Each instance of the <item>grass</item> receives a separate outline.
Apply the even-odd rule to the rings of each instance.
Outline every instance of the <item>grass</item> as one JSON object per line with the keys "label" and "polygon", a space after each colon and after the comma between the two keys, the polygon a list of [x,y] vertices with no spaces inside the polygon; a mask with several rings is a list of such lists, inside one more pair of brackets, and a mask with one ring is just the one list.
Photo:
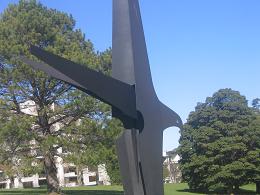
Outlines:
{"label": "grass", "polygon": [[[180,183],[182,184],[166,184],[165,187],[165,195],[201,195],[206,193],[200,193],[189,190],[188,185],[184,183]],[[243,195],[256,195],[255,190],[256,192],[256,189],[255,184],[247,184],[249,185],[242,186],[239,191],[239,192],[236,193],[236,195],[238,194]],[[212,192],[208,194],[210,194],[214,195],[215,194],[221,194],[219,193]]]}
{"label": "grass", "polygon": [[[90,187],[86,187],[64,188],[62,192],[66,195],[123,195],[123,190],[121,186],[92,186]],[[165,187],[165,195],[198,195],[203,193],[199,193],[191,192],[188,188],[187,184],[183,183],[179,184],[166,184]],[[46,195],[46,189],[44,188],[40,188],[38,189],[24,189],[0,190],[0,195]],[[248,194],[256,194],[255,191],[255,185],[251,184],[248,185],[244,186],[243,186],[239,194],[247,195]]]}

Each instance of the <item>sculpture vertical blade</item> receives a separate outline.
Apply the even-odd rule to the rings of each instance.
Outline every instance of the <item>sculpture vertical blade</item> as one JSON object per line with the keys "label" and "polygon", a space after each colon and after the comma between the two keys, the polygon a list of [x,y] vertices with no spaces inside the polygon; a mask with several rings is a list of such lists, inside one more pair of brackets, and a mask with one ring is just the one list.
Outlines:
{"label": "sculpture vertical blade", "polygon": [[[140,134],[137,130],[136,143],[137,150],[126,143],[132,143],[133,137],[125,132],[118,140],[126,140],[123,142],[117,142],[120,164],[124,168],[121,168],[122,175],[130,175],[127,179],[123,176],[124,187],[127,195],[163,195],[162,154],[162,150],[163,130],[168,127],[173,126],[181,126],[181,121],[179,116],[159,101],[156,94],[153,86],[147,51],[138,0],[113,0],[113,47],[112,74],[114,78],[135,86],[136,100],[136,109],[141,113],[144,120],[144,127]],[[123,165],[125,158],[129,158],[129,154],[132,154],[132,160],[138,155],[138,163],[132,164],[128,166]],[[131,184],[135,183],[136,187],[142,185],[143,192],[139,193],[133,193],[134,189],[129,184],[129,180]],[[133,177],[133,172],[136,168],[139,170],[139,174],[135,177]],[[126,152],[128,156],[124,156],[123,147]]]}
{"label": "sculpture vertical blade", "polygon": [[[149,93],[147,96],[152,95],[152,97],[156,96],[153,86],[148,57],[145,39],[141,18],[138,0],[114,0],[113,3],[113,51],[112,76],[116,78],[129,84],[135,84],[137,88],[143,89],[144,86]],[[140,81],[140,74],[142,74],[142,77]]]}
{"label": "sculpture vertical blade", "polygon": [[118,79],[127,83],[135,84],[134,65],[133,51],[131,30],[129,4],[128,0],[113,0],[113,36],[112,47],[113,51],[112,56],[112,76]]}

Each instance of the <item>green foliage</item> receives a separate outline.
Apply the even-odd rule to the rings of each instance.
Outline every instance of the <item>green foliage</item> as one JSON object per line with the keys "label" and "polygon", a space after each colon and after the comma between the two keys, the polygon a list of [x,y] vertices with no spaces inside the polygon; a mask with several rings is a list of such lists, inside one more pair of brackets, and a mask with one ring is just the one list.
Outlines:
{"label": "green foliage", "polygon": [[259,195],[260,191],[260,139],[259,141],[260,133],[260,115],[259,98],[258,98],[254,100],[252,104],[253,106],[253,111],[256,116],[256,117],[251,123],[249,128],[250,130],[247,137],[248,143],[249,146],[251,151],[248,154],[246,158],[253,166],[253,170],[251,171],[249,176],[251,181],[256,183],[256,191]]}
{"label": "green foliage", "polygon": [[207,98],[205,103],[200,103],[196,106],[195,111],[190,113],[189,117],[181,133],[179,152],[181,156],[181,167],[184,180],[187,181],[191,189],[208,190],[226,189],[231,191],[235,188],[247,183],[254,178],[259,177],[259,170],[256,170],[259,165],[259,127],[257,123],[255,115],[247,104],[246,98],[237,92],[230,89],[222,89],[217,92],[211,97]]}
{"label": "green foliage", "polygon": [[116,138],[122,133],[123,129],[122,123],[118,120],[117,119],[113,119],[109,121],[108,122],[106,128],[104,129],[104,133],[105,141],[103,153],[102,155],[104,159],[104,161],[106,165],[107,171],[110,177],[111,182],[113,185],[120,184],[122,183],[121,178],[121,176],[119,170],[119,165],[118,158],[116,153],[116,149],[115,142]]}
{"label": "green foliage", "polygon": [[[21,116],[14,114],[8,110],[3,109],[0,115],[0,158],[1,170],[5,171],[5,175],[11,177],[17,175],[21,172],[22,166],[25,162],[25,157],[30,158],[28,144],[32,138],[31,130],[31,126],[32,118],[24,115]],[[0,107],[2,108],[6,105],[0,103]]]}
{"label": "green foliage", "polygon": [[[87,118],[85,118],[80,120],[80,123],[76,122],[72,125],[66,128],[66,134],[64,134],[65,138],[63,136],[61,142],[64,143],[63,149],[70,152],[63,155],[65,161],[72,162],[80,168],[83,168],[87,166],[92,167],[96,167],[100,164],[105,164],[106,168],[112,184],[121,184],[121,177],[119,171],[119,165],[116,153],[115,141],[123,129],[121,122],[115,119],[111,119],[103,120],[102,123],[97,123]],[[66,136],[69,135],[69,137]]]}

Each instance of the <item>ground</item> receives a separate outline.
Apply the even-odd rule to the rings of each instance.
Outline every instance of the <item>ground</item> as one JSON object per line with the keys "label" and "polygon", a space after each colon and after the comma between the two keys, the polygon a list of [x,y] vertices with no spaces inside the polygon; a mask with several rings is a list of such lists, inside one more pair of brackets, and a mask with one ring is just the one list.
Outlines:
{"label": "ground", "polygon": [[[65,195],[123,195],[122,188],[121,186],[95,186],[91,187],[83,187],[69,188],[65,188],[63,192],[64,192]],[[169,184],[165,185],[165,195],[196,195],[201,193],[197,193],[189,192],[187,184],[181,183],[183,184]],[[0,195],[46,195],[46,190],[45,188],[42,188],[38,189],[33,189],[13,190],[0,190]],[[241,192],[239,193],[245,195],[250,194],[256,194],[255,191],[255,185],[251,184],[249,185],[243,186]]]}

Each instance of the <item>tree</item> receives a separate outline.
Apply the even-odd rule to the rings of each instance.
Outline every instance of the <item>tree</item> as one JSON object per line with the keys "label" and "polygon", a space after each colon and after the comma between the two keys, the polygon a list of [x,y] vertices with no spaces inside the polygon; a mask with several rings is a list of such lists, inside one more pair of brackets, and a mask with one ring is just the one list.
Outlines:
{"label": "tree", "polygon": [[[86,117],[94,122],[98,122],[104,118],[108,117],[104,111],[104,105],[98,101],[68,85],[60,81],[50,78],[42,72],[33,70],[28,66],[17,59],[17,56],[23,55],[35,60],[37,59],[29,54],[29,48],[30,44],[37,45],[51,52],[76,62],[108,73],[110,65],[106,63],[111,61],[110,49],[103,53],[96,53],[91,42],[85,40],[85,37],[81,31],[75,28],[75,22],[72,16],[53,9],[49,9],[35,0],[20,0],[18,4],[11,4],[3,13],[0,17],[0,59],[1,63],[0,74],[0,99],[2,107],[0,112],[8,109],[13,116],[7,120],[2,118],[3,123],[9,130],[14,128],[7,125],[8,121],[15,120],[15,124],[20,127],[27,123],[30,119],[30,125],[25,128],[16,128],[17,134],[25,136],[25,140],[33,140],[38,147],[37,149],[43,156],[43,163],[47,180],[48,193],[60,193],[60,188],[57,176],[57,170],[55,164],[55,160],[58,155],[57,148],[66,146],[67,141],[66,128],[78,120]],[[25,114],[20,106],[28,101],[32,102],[35,112],[29,116]],[[0,130],[3,134],[6,128],[0,128]],[[8,139],[11,135],[7,135],[4,139]],[[18,149],[23,148],[20,143]],[[4,144],[11,144],[9,141]]]}
{"label": "tree", "polygon": [[202,190],[212,190],[223,189],[229,191],[238,190],[240,185],[247,183],[249,180],[250,174],[255,171],[255,166],[247,157],[251,155],[252,150],[249,146],[248,140],[249,132],[252,132],[250,125],[255,117],[252,111],[248,106],[246,98],[236,91],[229,89],[222,89],[207,98],[205,103],[199,103],[196,107],[194,112],[191,112],[185,125],[181,133],[179,152],[181,156],[181,166],[183,177],[188,183],[191,189]]}
{"label": "tree", "polygon": [[114,119],[107,121],[104,131],[104,133],[105,141],[101,150],[99,150],[100,152],[100,156],[104,157],[103,158],[103,162],[105,163],[108,174],[110,178],[112,184],[122,184],[121,176],[120,174],[119,167],[119,163],[116,151],[116,148],[115,141],[122,132],[123,131],[123,127],[122,123],[118,120],[117,119]]}
{"label": "tree", "polygon": [[256,193],[259,194],[260,194],[260,138],[260,108],[259,103],[260,99],[258,98],[252,101],[253,111],[256,117],[255,118],[251,123],[249,128],[250,130],[247,135],[248,144],[250,149],[250,151],[247,156],[247,160],[251,162],[253,165],[254,170],[252,171],[250,177],[251,175],[250,181],[255,183],[256,185]]}
{"label": "tree", "polygon": [[252,103],[253,108],[258,109],[259,111],[260,107],[260,98],[257,98],[253,100]]}

